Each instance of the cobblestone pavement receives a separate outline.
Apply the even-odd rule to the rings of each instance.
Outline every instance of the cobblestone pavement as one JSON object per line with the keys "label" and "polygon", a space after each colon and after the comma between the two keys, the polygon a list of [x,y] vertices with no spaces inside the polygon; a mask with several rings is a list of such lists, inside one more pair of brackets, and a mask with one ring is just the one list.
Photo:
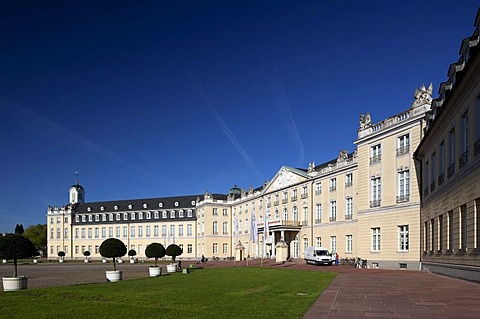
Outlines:
{"label": "cobblestone pavement", "polygon": [[[357,269],[345,266],[323,266],[305,265],[302,260],[278,264],[270,260],[251,260],[247,266],[259,266],[307,270],[316,271],[337,272],[337,277],[316,301],[305,315],[303,319],[320,318],[446,318],[480,318],[479,302],[480,296],[480,284],[424,272],[404,270],[387,270]],[[106,281],[104,271],[113,269],[113,264],[70,262],[63,264],[51,262],[38,263],[40,264],[19,265],[19,275],[29,275],[29,288],[71,285],[102,282]],[[124,263],[117,266],[122,271],[124,280],[147,277],[149,263],[142,263],[134,264]],[[210,261],[202,267],[246,267],[248,262],[220,261]],[[14,267],[10,264],[0,264],[0,276],[11,276]],[[184,267],[196,262],[190,261],[182,261]],[[162,272],[166,274],[166,266],[162,265]]]}

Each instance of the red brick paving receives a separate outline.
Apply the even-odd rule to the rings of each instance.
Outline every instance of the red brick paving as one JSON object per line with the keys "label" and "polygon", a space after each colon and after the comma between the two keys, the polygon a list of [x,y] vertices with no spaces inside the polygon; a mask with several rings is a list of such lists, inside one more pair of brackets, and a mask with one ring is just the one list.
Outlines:
{"label": "red brick paving", "polygon": [[[303,319],[322,318],[436,318],[480,318],[480,284],[465,281],[424,272],[401,270],[357,269],[345,266],[322,266],[306,265],[301,261],[287,262],[283,264],[278,264],[270,260],[264,260],[263,265],[267,267],[281,267],[316,271],[337,272],[337,277],[322,294],[305,314]],[[83,264],[78,262],[65,264],[45,263],[34,265],[19,265],[19,275],[28,274],[30,288],[101,282],[106,281],[103,270],[112,270],[112,264],[103,264],[99,263]],[[148,275],[148,264],[124,264],[118,265],[118,269],[123,269],[124,279],[142,278]],[[230,267],[235,266],[242,267],[246,266],[247,262],[219,261],[209,261],[204,267]],[[13,269],[13,265],[0,265],[0,276],[10,276]],[[254,260],[249,262],[249,266],[260,266],[261,260]],[[182,261],[184,267],[196,262]]]}

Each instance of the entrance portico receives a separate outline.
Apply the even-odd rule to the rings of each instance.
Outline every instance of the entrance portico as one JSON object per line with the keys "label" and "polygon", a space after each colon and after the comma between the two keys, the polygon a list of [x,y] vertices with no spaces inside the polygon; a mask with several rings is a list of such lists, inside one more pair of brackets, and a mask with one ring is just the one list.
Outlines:
{"label": "entrance portico", "polygon": [[298,258],[299,253],[298,234],[301,228],[301,222],[297,221],[275,220],[268,220],[268,233],[269,234],[265,235],[265,228],[264,222],[258,223],[258,230],[259,234],[263,234],[264,241],[263,244],[263,257],[269,257],[274,258],[276,255],[276,250],[275,245],[282,239],[287,245],[287,250],[288,254],[287,258]]}

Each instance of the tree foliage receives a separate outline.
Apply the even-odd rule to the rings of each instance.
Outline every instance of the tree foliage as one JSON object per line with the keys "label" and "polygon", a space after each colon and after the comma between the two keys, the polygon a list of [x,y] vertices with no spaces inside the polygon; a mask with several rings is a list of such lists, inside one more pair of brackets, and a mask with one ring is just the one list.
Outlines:
{"label": "tree foliage", "polygon": [[26,228],[25,231],[24,236],[28,238],[34,245],[37,250],[43,252],[41,253],[45,256],[47,244],[47,225],[43,224],[36,224],[38,225],[33,225]]}
{"label": "tree foliage", "polygon": [[166,250],[166,255],[167,255],[172,257],[172,263],[174,263],[177,256],[180,256],[183,252],[181,248],[177,245],[176,244],[172,244],[168,246]]}
{"label": "tree foliage", "polygon": [[29,258],[36,255],[37,252],[32,242],[27,238],[21,235],[17,234],[7,234],[4,236],[0,236],[0,259],[12,260],[13,258],[14,264],[14,277],[17,277],[17,260],[20,259]]}
{"label": "tree foliage", "polygon": [[16,224],[15,230],[15,234],[22,235],[23,235],[25,231],[23,225],[24,224]]}
{"label": "tree foliage", "polygon": [[116,269],[116,258],[122,257],[123,256],[127,253],[127,249],[125,245],[121,240],[114,238],[109,238],[102,242],[100,246],[99,251],[102,257],[108,258],[112,258],[113,260],[114,268],[114,272]]}
{"label": "tree foliage", "polygon": [[136,251],[133,249],[132,249],[128,251],[128,256],[133,257],[137,255]]}
{"label": "tree foliage", "polygon": [[166,250],[164,246],[160,243],[152,243],[147,246],[145,250],[145,254],[147,258],[154,258],[155,260],[155,267],[157,267],[157,262],[159,258],[163,258],[166,254]]}

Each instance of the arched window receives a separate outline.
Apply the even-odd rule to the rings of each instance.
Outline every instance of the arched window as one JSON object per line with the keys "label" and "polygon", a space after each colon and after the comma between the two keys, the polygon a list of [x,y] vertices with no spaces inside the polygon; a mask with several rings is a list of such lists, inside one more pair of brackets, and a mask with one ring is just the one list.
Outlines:
{"label": "arched window", "polygon": [[68,239],[68,232],[69,232],[68,228],[65,228],[64,233],[64,238],[67,239]]}
{"label": "arched window", "polygon": [[50,232],[50,239],[54,239],[54,229],[52,228]]}
{"label": "arched window", "polygon": [[61,233],[60,228],[57,228],[56,234],[56,238],[59,239],[61,238]]}
{"label": "arched window", "polygon": [[294,206],[293,209],[293,219],[294,221],[298,221],[298,210],[297,206]]}

